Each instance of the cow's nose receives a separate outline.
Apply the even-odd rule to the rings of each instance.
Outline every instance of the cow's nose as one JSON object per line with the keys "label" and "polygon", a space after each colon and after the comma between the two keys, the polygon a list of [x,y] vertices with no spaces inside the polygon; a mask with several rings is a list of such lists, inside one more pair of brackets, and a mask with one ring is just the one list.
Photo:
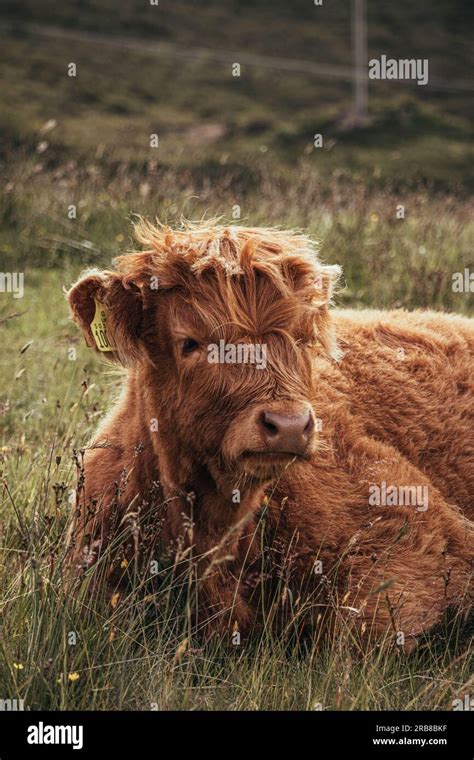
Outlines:
{"label": "cow's nose", "polygon": [[287,414],[271,411],[263,411],[260,418],[260,424],[267,448],[272,451],[289,453],[298,455],[305,453],[309,442],[314,432],[315,424],[313,415],[310,409],[306,408],[303,411],[292,414]]}

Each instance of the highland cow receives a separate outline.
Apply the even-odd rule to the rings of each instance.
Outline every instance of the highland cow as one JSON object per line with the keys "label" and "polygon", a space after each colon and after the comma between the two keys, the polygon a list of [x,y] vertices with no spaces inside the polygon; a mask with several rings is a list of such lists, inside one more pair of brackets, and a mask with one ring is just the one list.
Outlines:
{"label": "highland cow", "polygon": [[[472,602],[474,490],[474,323],[465,317],[422,311],[336,310],[330,304],[340,268],[321,264],[312,241],[302,233],[206,223],[187,224],[177,231],[140,222],[135,233],[143,251],[118,257],[113,271],[88,271],[69,291],[70,308],[89,345],[128,369],[123,394],[87,449],[75,515],[72,565],[82,573],[101,558],[128,516],[146,513],[159,482],[163,499],[156,521],[160,547],[192,547],[199,581],[199,613],[209,631],[239,631],[244,635],[265,625],[265,612],[273,605],[277,627],[293,615],[300,631],[333,631],[337,615],[361,637],[403,634],[408,648],[452,609],[466,614]],[[209,346],[241,346],[264,346],[265,363],[209,359]],[[118,586],[120,571],[141,549],[136,530],[125,562],[110,560],[109,585]]]}

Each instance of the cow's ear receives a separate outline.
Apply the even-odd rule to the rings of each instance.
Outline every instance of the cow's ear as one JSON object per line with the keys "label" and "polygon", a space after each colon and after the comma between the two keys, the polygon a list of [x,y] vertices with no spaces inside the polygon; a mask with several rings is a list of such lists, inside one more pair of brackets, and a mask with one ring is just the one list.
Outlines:
{"label": "cow's ear", "polygon": [[134,365],[143,355],[143,345],[141,339],[143,319],[143,301],[141,289],[115,272],[93,270],[85,273],[69,291],[67,296],[73,319],[80,327],[88,345],[112,360],[119,361],[126,366]]}

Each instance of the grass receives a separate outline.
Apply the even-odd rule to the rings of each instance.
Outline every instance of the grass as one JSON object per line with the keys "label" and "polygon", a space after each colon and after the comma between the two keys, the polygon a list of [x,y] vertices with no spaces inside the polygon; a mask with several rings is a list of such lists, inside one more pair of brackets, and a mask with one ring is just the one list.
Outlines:
{"label": "grass", "polygon": [[[468,195],[474,189],[472,172],[467,168],[474,157],[469,101],[464,90],[456,90],[456,81],[465,82],[465,65],[454,65],[465,38],[457,34],[454,53],[438,69],[449,89],[372,81],[370,88],[370,125],[349,133],[342,124],[352,105],[352,82],[348,80],[317,75],[305,70],[305,59],[350,67],[350,27],[344,18],[332,31],[339,43],[335,51],[317,47],[318,53],[301,43],[310,32],[319,43],[328,38],[328,24],[308,24],[301,20],[288,26],[291,49],[282,51],[286,58],[306,56],[298,72],[242,64],[241,77],[232,77],[232,56],[228,62],[185,57],[186,43],[180,36],[190,23],[182,24],[174,38],[165,37],[169,44],[181,45],[175,55],[155,53],[140,47],[122,50],[96,39],[42,37],[32,33],[1,30],[0,62],[6,85],[0,92],[0,127],[4,136],[3,156],[8,160],[12,149],[37,156],[37,164],[47,168],[75,161],[90,167],[104,166],[142,172],[146,164],[207,176],[211,181],[224,170],[250,181],[256,172],[272,173],[277,168],[291,180],[297,173],[294,169],[303,161],[323,184],[341,169],[378,191],[388,186],[401,193],[426,185],[431,191]],[[413,42],[419,52],[429,56],[434,78],[437,56],[424,39]],[[380,41],[373,53],[397,53],[398,37],[392,33],[384,46]],[[200,44],[216,48],[213,37],[199,37]],[[78,67],[75,78],[66,75],[71,61]],[[149,147],[151,134],[159,135],[159,148]],[[315,134],[323,135],[323,148],[314,147]],[[253,47],[236,39],[244,55]],[[443,42],[433,35],[440,58]],[[185,13],[180,5],[173,12]],[[268,52],[254,46],[253,52]],[[114,36],[103,36],[110,44]]]}
{"label": "grass", "polygon": [[[68,286],[86,265],[109,265],[112,258],[132,247],[130,218],[133,212],[174,222],[183,214],[191,219],[220,213],[231,222],[233,210],[237,204],[246,223],[306,228],[321,243],[321,257],[344,268],[346,286],[340,295],[341,303],[354,306],[442,308],[471,314],[474,307],[474,294],[452,292],[452,275],[469,267],[474,235],[470,201],[446,194],[436,197],[425,190],[407,191],[402,196],[389,189],[371,192],[348,171],[343,169],[322,186],[311,165],[301,165],[298,176],[255,169],[252,178],[221,172],[212,183],[203,175],[151,168],[145,173],[130,169],[125,176],[120,170],[111,178],[101,167],[84,169],[63,165],[53,172],[38,168],[33,160],[16,166],[4,196],[3,223],[0,227],[0,250],[5,271],[16,271],[18,260],[26,267],[26,282],[39,283],[43,269],[61,268],[64,285]],[[77,208],[77,219],[67,218],[71,203]],[[404,206],[405,219],[396,218],[400,203]]]}
{"label": "grass", "polygon": [[[451,276],[471,265],[474,228],[472,217],[472,132],[465,93],[375,84],[371,88],[371,124],[349,133],[341,129],[341,117],[350,108],[351,83],[250,66],[240,80],[232,80],[225,66],[121,51],[95,42],[44,39],[21,30],[17,10],[11,6],[17,31],[2,31],[1,145],[0,271],[25,273],[25,298],[0,292],[0,326],[3,350],[0,359],[0,698],[23,698],[30,709],[351,709],[451,709],[452,699],[473,692],[472,651],[455,622],[411,656],[381,648],[358,654],[344,629],[326,648],[299,651],[268,634],[244,647],[225,648],[217,642],[205,644],[190,630],[188,588],[165,567],[159,589],[148,598],[135,593],[115,607],[100,605],[87,613],[65,587],[61,569],[78,453],[120,390],[121,376],[88,351],[69,319],[63,292],[86,266],[108,266],[113,257],[132,247],[129,216],[138,213],[168,221],[220,214],[230,221],[238,214],[248,223],[304,228],[320,241],[323,260],[343,265],[344,285],[337,302],[352,307],[423,307],[474,314],[474,293],[454,293]],[[324,24],[313,25],[311,3],[298,3],[298,14],[282,1],[271,15],[267,7],[250,5],[232,34],[219,5],[207,2],[195,16],[179,1],[159,17],[127,0],[121,7],[128,21],[127,35],[161,38],[172,44],[213,46],[219,31],[220,48],[348,65],[350,54],[348,9],[324,4]],[[465,79],[467,40],[462,14],[433,1],[429,20],[406,2],[390,7],[369,7],[371,54],[407,55],[407,46],[430,58],[433,74],[456,81]],[[124,34],[124,27],[108,0],[80,7],[24,0],[32,21],[113,35]],[[65,76],[65,64],[77,60],[79,75],[74,81]],[[149,147],[149,134],[159,132],[159,151]],[[323,149],[313,147],[313,134],[324,136]],[[274,34],[260,33],[271,23]],[[396,218],[401,203],[406,217]]]}

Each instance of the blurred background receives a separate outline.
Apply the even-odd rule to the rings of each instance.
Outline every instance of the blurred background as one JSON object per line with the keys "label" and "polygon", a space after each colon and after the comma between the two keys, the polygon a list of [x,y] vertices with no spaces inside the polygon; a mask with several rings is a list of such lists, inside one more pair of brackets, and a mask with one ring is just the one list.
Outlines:
{"label": "blurred background", "polygon": [[[131,246],[130,214],[139,213],[169,221],[217,214],[251,223],[303,227],[321,241],[323,259],[343,265],[347,279],[342,301],[354,305],[445,307],[463,311],[472,309],[471,294],[452,294],[452,273],[468,266],[472,250],[473,128],[470,113],[473,103],[472,3],[467,0],[377,2],[292,0],[184,1],[116,0],[3,0],[0,21],[1,106],[0,110],[2,194],[0,248],[3,269],[65,267],[109,263],[111,257]],[[354,113],[354,23],[357,4],[362,8],[362,42],[366,26],[367,50],[362,46],[362,71],[367,71],[367,59],[378,57],[429,59],[429,84],[422,87],[411,81],[369,81],[367,114]],[[67,76],[70,62],[76,65],[76,76]],[[150,146],[150,135],[158,135],[158,147]],[[405,219],[397,218],[398,205],[403,204]],[[233,76],[233,64],[240,64],[240,76]],[[322,137],[322,146],[314,146],[317,133]]]}

